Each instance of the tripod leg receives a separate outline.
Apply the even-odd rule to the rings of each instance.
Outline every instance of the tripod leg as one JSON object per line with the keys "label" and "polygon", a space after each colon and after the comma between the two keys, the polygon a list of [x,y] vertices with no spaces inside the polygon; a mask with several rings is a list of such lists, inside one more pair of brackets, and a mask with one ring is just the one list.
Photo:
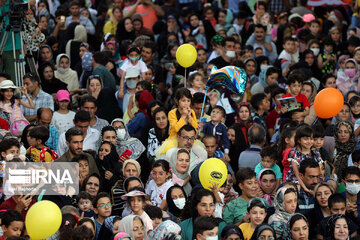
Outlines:
{"label": "tripod leg", "polygon": [[7,41],[9,32],[7,30],[6,32],[5,30],[4,35],[1,41],[0,46],[0,56],[2,55]]}
{"label": "tripod leg", "polygon": [[23,86],[23,77],[25,74],[25,68],[26,62],[25,58],[26,52],[24,48],[23,39],[23,31],[19,32],[20,37],[21,53],[19,57],[20,59],[20,71],[19,82],[20,86]]}
{"label": "tripod leg", "polygon": [[19,62],[16,55],[16,50],[15,35],[13,31],[11,31],[12,37],[13,53],[14,62],[15,72],[15,78],[16,86],[20,86],[19,83],[19,72],[20,74],[19,69],[20,71],[19,66]]}

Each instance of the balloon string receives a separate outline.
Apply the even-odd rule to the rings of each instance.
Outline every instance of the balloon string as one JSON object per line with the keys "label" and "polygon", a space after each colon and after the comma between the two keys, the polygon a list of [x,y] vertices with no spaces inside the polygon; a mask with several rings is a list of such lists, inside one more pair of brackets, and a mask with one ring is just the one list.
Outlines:
{"label": "balloon string", "polygon": [[[205,95],[204,96],[202,108],[201,112],[200,121],[202,122],[203,115],[204,111],[205,102],[208,89],[208,87],[206,87]],[[199,128],[199,132],[198,135],[200,136],[201,131]]]}
{"label": "balloon string", "polygon": [[184,83],[184,87],[187,88],[186,81],[186,67],[185,70],[185,76]]}

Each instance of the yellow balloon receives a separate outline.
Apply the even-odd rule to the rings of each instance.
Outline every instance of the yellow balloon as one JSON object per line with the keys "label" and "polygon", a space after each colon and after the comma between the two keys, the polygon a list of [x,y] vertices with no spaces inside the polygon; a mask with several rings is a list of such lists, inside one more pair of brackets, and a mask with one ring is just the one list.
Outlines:
{"label": "yellow balloon", "polygon": [[60,227],[62,220],[62,215],[60,209],[56,204],[52,202],[47,200],[43,200],[34,204],[28,211],[25,220],[25,225],[28,233],[31,238],[36,240],[39,239],[44,239],[49,237],[53,235]]}
{"label": "yellow balloon", "polygon": [[221,160],[217,158],[210,158],[203,162],[199,170],[199,178],[202,185],[205,189],[209,189],[210,191],[210,187],[215,183],[219,184],[219,187],[223,185],[225,182],[227,178],[227,168],[224,162]]}
{"label": "yellow balloon", "polygon": [[187,68],[193,65],[195,62],[197,58],[197,52],[194,46],[190,44],[184,44],[179,47],[178,48],[176,52],[176,57],[177,61],[182,67]]}

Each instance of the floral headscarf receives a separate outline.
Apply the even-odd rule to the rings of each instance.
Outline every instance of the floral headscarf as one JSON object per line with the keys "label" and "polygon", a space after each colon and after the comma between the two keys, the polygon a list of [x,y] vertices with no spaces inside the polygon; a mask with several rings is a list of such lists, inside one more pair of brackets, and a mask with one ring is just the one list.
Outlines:
{"label": "floral headscarf", "polygon": [[114,240],[122,240],[126,238],[130,238],[128,239],[132,240],[131,236],[128,234],[124,232],[120,232],[118,233],[114,236]]}
{"label": "floral headscarf", "polygon": [[170,220],[168,220],[161,223],[151,232],[150,232],[148,236],[150,240],[151,239],[162,240],[168,232],[171,232],[179,234],[181,231],[181,227],[177,224]]}
{"label": "floral headscarf", "polygon": [[347,223],[349,223],[349,219],[344,215],[340,214],[334,214],[336,215],[331,215],[327,220],[326,225],[326,229],[327,231],[325,233],[324,240],[331,240],[335,239],[334,236],[335,224],[337,220],[343,218],[345,219]]}
{"label": "floral headscarf", "polygon": [[[349,155],[353,152],[357,142],[356,141],[353,129],[353,124],[347,121],[339,121],[335,126],[335,143],[334,160],[335,172],[338,178],[338,179],[342,179],[344,170],[347,166],[348,159]],[[338,133],[340,129],[341,126],[346,126],[350,134],[350,137],[348,141],[344,143],[341,143],[338,137]]]}

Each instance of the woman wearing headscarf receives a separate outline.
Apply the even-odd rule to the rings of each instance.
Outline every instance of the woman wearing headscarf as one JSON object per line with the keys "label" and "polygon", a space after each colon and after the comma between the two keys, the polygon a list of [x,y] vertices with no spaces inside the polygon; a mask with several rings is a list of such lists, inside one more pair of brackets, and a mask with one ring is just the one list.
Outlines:
{"label": "woman wearing headscarf", "polygon": [[136,37],[132,22],[130,17],[125,17],[127,18],[124,18],[118,23],[116,33],[116,38],[119,43],[120,47],[120,52],[121,56],[125,56],[126,54],[127,46],[132,42],[133,42]]}
{"label": "woman wearing headscarf", "polygon": [[55,77],[59,79],[63,82],[67,84],[67,88],[69,92],[79,89],[79,84],[78,77],[76,71],[72,70],[70,67],[70,59],[68,55],[64,54],[59,54],[56,59],[56,63],[57,69],[55,72]]}
{"label": "woman wearing headscarf", "polygon": [[38,65],[40,66],[46,62],[48,62],[52,64],[55,64],[53,53],[53,52],[50,46],[45,44],[40,47],[39,54]]}
{"label": "woman wearing headscarf", "polygon": [[[100,231],[98,237],[98,239],[107,240],[113,240],[114,238],[114,223],[121,220],[122,219],[118,216],[110,216],[105,219],[103,224],[101,226]],[[116,233],[118,230],[119,229],[116,229]]]}
{"label": "woman wearing headscarf", "polygon": [[270,61],[269,61],[268,57],[264,56],[259,56],[255,58],[256,64],[257,62],[256,73],[254,74],[259,75],[260,73],[266,65],[270,65]]}
{"label": "woman wearing headscarf", "polygon": [[[274,229],[276,233],[277,239],[286,239],[287,237],[285,230],[288,226],[291,215],[295,212],[297,205],[297,194],[295,189],[290,187],[281,187],[277,192],[274,199],[274,203],[275,213],[271,215],[268,222]],[[254,233],[252,239],[253,239],[255,232]],[[254,238],[255,239],[259,238]]]}
{"label": "woman wearing headscarf", "polygon": [[[229,236],[235,237],[231,235],[237,235],[238,238],[236,239],[243,240],[244,240],[243,234],[239,227],[235,225],[227,225],[223,230],[221,233],[221,239],[226,240],[230,240]],[[235,238],[230,238],[233,239]]]}
{"label": "woman wearing headscarf", "polygon": [[245,150],[249,145],[247,137],[247,129],[246,127],[241,125],[241,124],[236,123],[229,127],[228,132],[229,139],[231,143],[231,145],[229,150],[229,154],[230,160],[231,158],[230,164],[235,173],[236,171],[237,173],[238,165],[238,160],[241,153],[241,152]]}
{"label": "woman wearing headscarf", "polygon": [[[286,240],[308,240],[309,238],[309,232],[310,225],[307,219],[304,215],[299,213],[296,213],[291,216],[287,229],[285,230],[287,236]],[[296,224],[296,228],[293,228],[295,224]],[[312,238],[310,238],[310,239],[314,239]]]}
{"label": "woman wearing headscarf", "polygon": [[[259,189],[261,192],[260,197],[264,198],[269,204],[271,206],[274,199],[273,195],[272,194],[274,190],[276,187],[276,173],[270,168],[264,168],[258,173],[258,177]],[[268,177],[265,179],[267,180],[266,187],[263,179],[264,176],[270,176],[270,178]],[[273,180],[274,181],[269,181],[269,180]]]}
{"label": "woman wearing headscarf", "polygon": [[[192,188],[190,183],[191,182],[187,180],[185,185],[184,182],[184,181],[190,177],[189,172],[188,174],[188,169],[184,169],[187,170],[183,173],[180,173],[178,169],[177,168],[177,162],[179,151],[184,153],[184,149],[178,149],[176,152],[176,154],[172,154],[169,160],[169,164],[171,169],[173,183],[182,186],[186,194],[190,196]],[[188,156],[190,160],[190,153],[186,153]],[[176,180],[179,179],[179,181]]]}
{"label": "woman wearing headscarf", "polygon": [[359,82],[360,74],[359,67],[355,59],[351,58],[346,60],[345,64],[345,68],[344,72],[340,72],[339,70],[337,78],[336,80],[336,84],[339,91],[345,96],[347,92],[352,90],[359,91],[360,89],[360,80]]}
{"label": "woman wearing headscarf", "polygon": [[246,73],[249,79],[249,82],[251,86],[257,82],[258,80],[256,74],[257,63],[256,63],[255,59],[251,58],[249,58],[244,60],[245,68]]}
{"label": "woman wearing headscarf", "polygon": [[135,100],[137,103],[139,109],[135,116],[127,125],[129,134],[133,134],[139,136],[141,136],[142,129],[150,119],[150,118],[147,113],[147,106],[150,102],[154,100],[153,95],[152,97],[151,93],[146,90],[142,90],[144,91],[138,92],[135,95]]}
{"label": "woman wearing headscarf", "polygon": [[142,220],[139,216],[135,215],[128,215],[122,219],[120,223],[119,230],[121,232],[125,232],[129,234],[132,240],[133,239],[140,240],[144,239],[148,239],[147,238],[145,231],[145,227],[144,224]]}
{"label": "woman wearing headscarf", "polygon": [[115,93],[113,89],[106,87],[108,88],[103,88],[100,92],[97,99],[97,107],[96,116],[100,118],[104,119],[110,122],[115,118],[120,117],[123,115],[121,110],[118,106],[118,104],[115,97]]}
{"label": "woman wearing headscarf", "polygon": [[[79,80],[81,88],[87,88],[89,95],[88,82],[89,81],[88,79],[92,74],[92,53],[90,52],[85,52],[81,60],[82,72]],[[101,82],[102,84],[102,81]]]}
{"label": "woman wearing headscarf", "polygon": [[131,137],[128,132],[127,128],[123,120],[119,118],[115,118],[111,123],[111,125],[117,129],[117,137],[118,139],[116,148],[119,155],[120,155],[128,149],[132,152],[131,156],[129,158],[137,160],[145,150],[145,148],[141,142],[141,141],[136,138]]}
{"label": "woman wearing headscarf", "polygon": [[49,94],[53,94],[58,92],[60,90],[67,90],[67,84],[63,82],[54,76],[54,67],[51,63],[47,62],[40,66],[38,71],[40,76],[41,82],[41,86],[42,90]]}
{"label": "woman wearing headscarf", "polygon": [[334,117],[332,119],[331,125],[327,126],[325,135],[333,137],[334,135],[334,129],[336,124],[341,121],[346,121],[351,122],[352,120],[351,108],[349,104],[350,103],[344,102],[344,104],[340,112]]}
{"label": "woman wearing headscarf", "polygon": [[104,141],[100,146],[98,152],[98,154],[95,160],[100,173],[102,183],[104,184],[104,190],[109,193],[111,188],[115,183],[122,175],[121,168],[122,170],[122,163],[118,161],[119,157],[119,156],[116,151],[116,147],[111,143],[107,141]]}
{"label": "woman wearing headscarf", "polygon": [[343,173],[344,169],[348,166],[348,160],[349,156],[354,150],[356,145],[356,141],[353,128],[353,124],[347,121],[339,121],[335,126],[335,131],[334,135],[335,139],[335,146],[333,162],[335,167],[335,173],[337,176],[339,180],[344,178],[343,177]]}
{"label": "woman wearing headscarf", "polygon": [[261,224],[256,227],[252,236],[250,240],[257,240],[264,239],[269,240],[282,239],[278,237],[275,230],[269,225],[267,224]]}
{"label": "woman wearing headscarf", "polygon": [[254,95],[258,93],[263,93],[265,88],[270,85],[275,84],[277,83],[277,79],[279,76],[278,70],[271,65],[267,65],[265,66],[264,66],[259,75],[259,81],[252,86],[250,92]]}
{"label": "woman wearing headscarf", "polygon": [[339,214],[334,214],[336,215],[331,215],[327,221],[326,228],[327,232],[326,230],[324,238],[326,240],[339,240],[350,239],[349,236],[350,236],[349,231],[349,219],[345,215]]}
{"label": "woman wearing headscarf", "polygon": [[168,207],[167,211],[172,218],[175,222],[180,223],[181,221],[181,217],[182,211],[188,198],[187,195],[182,187],[178,185],[172,185],[168,190],[166,194],[166,200]]}
{"label": "woman wearing headscarf", "polygon": [[151,232],[148,234],[149,239],[162,239],[169,233],[174,233],[178,234],[181,233],[181,229],[179,225],[170,220],[168,220],[161,223]]}
{"label": "woman wearing headscarf", "polygon": [[73,38],[68,40],[66,46],[65,53],[70,57],[71,63],[70,67],[73,69],[75,68],[77,62],[78,63],[81,59],[79,53],[79,51],[81,43],[86,42],[87,42],[87,35],[86,28],[82,25],[77,25],[74,30],[74,36]]}
{"label": "woman wearing headscarf", "polygon": [[310,113],[305,117],[304,122],[309,125],[311,126],[313,124],[317,117],[316,112],[315,114],[314,101],[317,93],[317,89],[315,85],[312,81],[306,81],[308,82],[304,82],[302,88],[301,93],[305,95],[307,98],[310,104]]}

